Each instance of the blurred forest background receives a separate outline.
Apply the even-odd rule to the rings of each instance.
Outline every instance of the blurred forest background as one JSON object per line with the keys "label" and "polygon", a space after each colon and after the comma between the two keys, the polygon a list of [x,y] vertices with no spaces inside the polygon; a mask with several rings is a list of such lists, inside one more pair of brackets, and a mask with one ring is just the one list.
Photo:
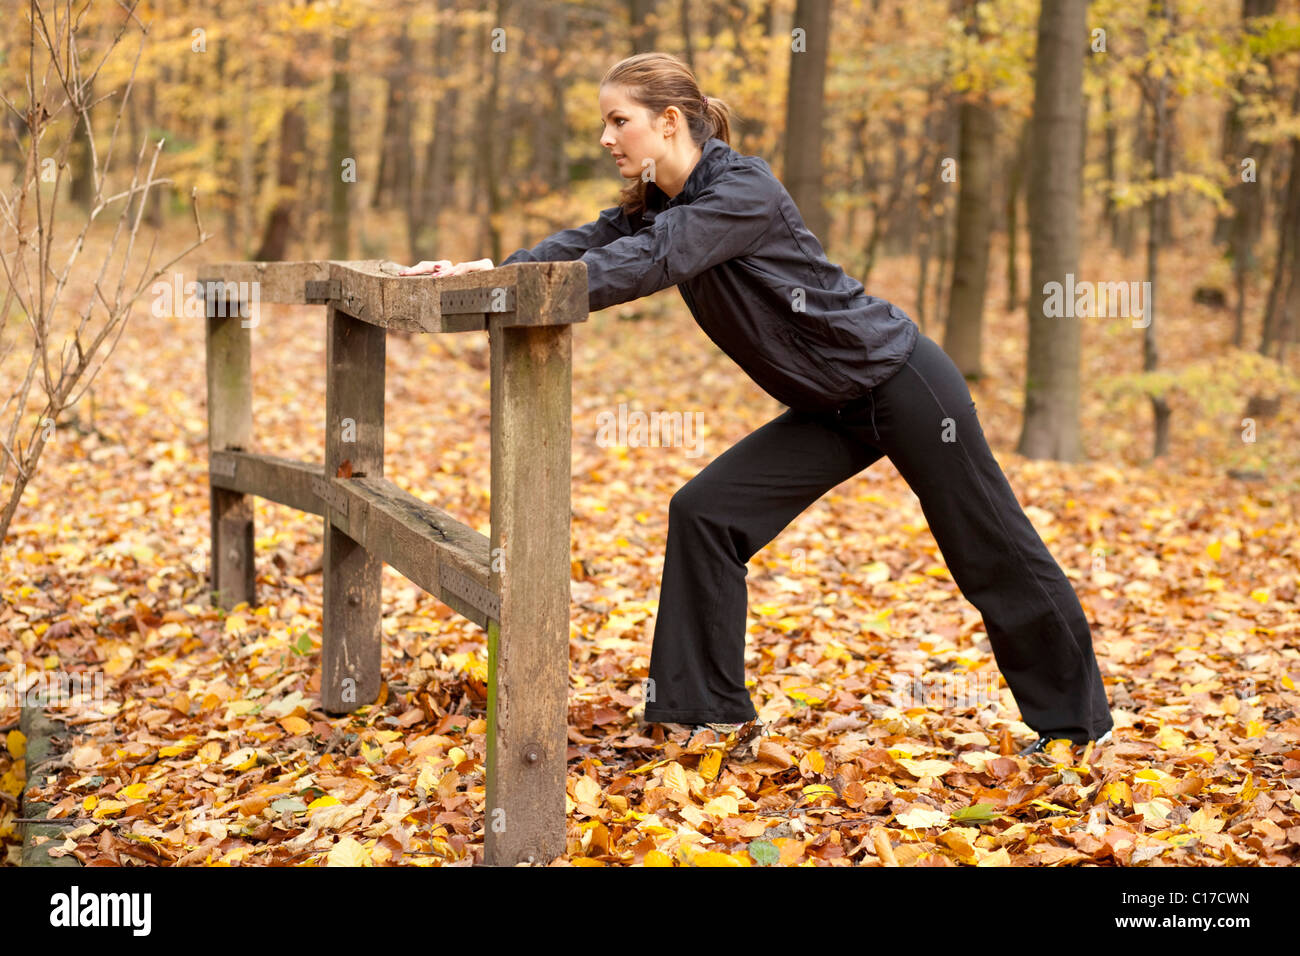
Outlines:
{"label": "blurred forest background", "polygon": [[[987,371],[985,324],[990,314],[1038,308],[1030,246],[1036,216],[1044,245],[1043,277],[1152,285],[1147,328],[1129,335],[1122,320],[1092,331],[1126,344],[1103,364],[1128,376],[1089,376],[1090,387],[1125,403],[1142,435],[1126,445],[1132,460],[1161,454],[1231,408],[1254,420],[1280,409],[1286,349],[1300,330],[1300,6],[1296,0],[1062,0],[1041,8],[1037,0],[866,0],[859,2],[464,3],[460,0],[160,3],[130,5],[150,31],[138,59],[122,54],[98,63],[127,18],[117,4],[88,4],[77,27],[81,54],[98,69],[84,89],[94,130],[105,141],[119,122],[129,143],[163,140],[158,173],[170,181],[149,192],[143,222],[156,230],[183,221],[193,192],[213,237],[203,252],[208,259],[493,258],[591,218],[615,199],[618,180],[598,137],[597,81],[613,62],[636,51],[669,49],[693,67],[704,91],[732,109],[733,147],[768,159],[831,256],[872,291],[900,303],[974,381]],[[1032,457],[1080,458],[1078,344],[1068,323],[1032,323],[1020,339],[1031,374],[1018,450]],[[94,161],[84,123],[72,135],[60,186],[67,202],[88,211],[95,201]],[[11,104],[0,149],[0,176],[16,183],[25,163],[23,107]],[[1185,316],[1215,332],[1188,368],[1161,352]],[[27,30],[8,30],[0,52],[6,90],[20,90],[29,59]],[[1036,59],[1037,29],[1075,30],[1084,14],[1084,34]],[[1034,127],[1035,82],[1040,73],[1065,84]],[[670,294],[620,310],[632,316],[678,307]],[[1030,189],[1035,159],[1047,178],[1038,207]],[[1252,473],[1249,450],[1237,447],[1228,468]],[[73,132],[67,111],[49,125],[50,137]],[[1236,408],[1238,384],[1261,386]],[[1061,189],[1077,181],[1078,204],[1063,200]],[[1078,166],[1061,155],[1077,146]]]}
{"label": "blurred forest background", "polygon": [[[209,539],[203,319],[166,306],[154,282],[193,282],[207,260],[502,258],[615,203],[622,180],[599,141],[598,80],[612,64],[636,51],[671,51],[692,66],[706,95],[730,107],[734,148],[767,159],[835,263],[913,317],[968,375],[986,434],[1031,518],[1081,594],[1129,758],[1191,760],[1237,789],[1247,837],[1198,816],[1199,861],[1295,863],[1297,802],[1261,810],[1248,774],[1278,774],[1255,751],[1295,749],[1296,507],[1300,494],[1300,0],[606,0],[474,3],[463,0],[248,0],[62,3],[1,0],[0,102],[0,506],[0,649],[13,667],[99,666],[129,696],[121,712],[87,728],[122,737],[134,758],[156,749],[155,730],[296,744],[312,706],[285,705],[280,726],[257,716],[244,692],[315,693],[319,676],[321,519],[257,500],[258,585],[267,604],[226,615],[205,603]],[[628,717],[648,656],[670,494],[716,455],[782,410],[709,343],[673,289],[593,315],[573,329],[573,697],[570,721],[584,754],[645,745]],[[992,669],[978,614],[957,592],[907,486],[885,460],[814,505],[752,562],[749,670],[762,717],[788,720],[790,755],[808,781],[821,781],[851,759],[834,742],[890,674],[937,666]],[[388,335],[386,433],[393,481],[488,530],[487,335]],[[297,459],[319,459],[324,408],[324,309],[276,306],[255,330],[253,360],[256,450]],[[438,734],[455,715],[482,713],[483,634],[389,569],[384,572],[385,677],[431,674]],[[244,769],[165,755],[168,775],[140,820],[160,828],[150,851],[169,863],[278,852],[222,824],[188,821],[194,773],[243,773]],[[704,413],[701,458],[674,448],[601,446],[596,417],[624,402]],[[423,845],[459,860],[482,839],[455,801],[481,799],[482,720],[471,721],[442,782],[444,834]],[[1044,312],[1050,282],[1150,287],[1145,312],[1059,317]],[[1116,841],[1104,832],[1050,846],[1054,862],[1186,853],[1182,842]],[[575,830],[573,854],[631,859],[630,841],[603,806],[604,837]],[[938,729],[981,730],[947,716],[929,726],[869,723],[865,735],[913,734],[920,757]],[[874,854],[845,830],[831,842],[803,842],[794,857]],[[571,792],[607,786],[618,766],[571,767]],[[109,779],[123,752],[105,750],[76,764]],[[423,720],[409,693],[392,692],[404,720]],[[79,837],[82,861],[120,850]],[[0,796],[18,784],[0,748]],[[412,757],[380,739],[394,766]]]}

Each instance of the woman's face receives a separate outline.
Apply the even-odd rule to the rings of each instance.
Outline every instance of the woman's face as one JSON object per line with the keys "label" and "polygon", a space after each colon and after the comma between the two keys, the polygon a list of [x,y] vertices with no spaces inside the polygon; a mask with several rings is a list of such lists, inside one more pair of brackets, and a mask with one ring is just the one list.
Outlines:
{"label": "woman's face", "polygon": [[600,88],[599,101],[603,129],[600,144],[610,151],[623,178],[632,179],[640,177],[644,168],[654,169],[652,164],[662,161],[666,145],[662,130],[664,117],[651,118],[648,110],[632,101],[621,87],[609,85]]}

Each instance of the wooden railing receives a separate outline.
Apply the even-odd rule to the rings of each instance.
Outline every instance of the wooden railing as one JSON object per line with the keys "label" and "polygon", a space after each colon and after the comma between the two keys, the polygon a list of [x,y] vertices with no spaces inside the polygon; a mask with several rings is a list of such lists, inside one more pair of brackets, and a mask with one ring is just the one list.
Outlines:
{"label": "wooden railing", "polygon": [[[383,562],[488,632],[488,665],[485,864],[546,863],[564,851],[570,556],[571,327],[588,316],[586,266],[580,262],[523,263],[451,277],[399,277],[380,261],[218,262],[202,269],[199,280],[205,293],[212,547],[210,578],[214,599],[228,610],[243,601],[255,605],[252,494],[324,517],[321,705],[328,713],[345,714],[377,700],[381,682],[381,573]],[[485,536],[436,507],[423,502],[383,477],[385,344],[389,329],[423,332],[489,331],[491,409],[490,536]],[[251,338],[263,303],[323,304],[327,313],[326,414],[323,462],[291,460],[255,452],[252,429]]]}

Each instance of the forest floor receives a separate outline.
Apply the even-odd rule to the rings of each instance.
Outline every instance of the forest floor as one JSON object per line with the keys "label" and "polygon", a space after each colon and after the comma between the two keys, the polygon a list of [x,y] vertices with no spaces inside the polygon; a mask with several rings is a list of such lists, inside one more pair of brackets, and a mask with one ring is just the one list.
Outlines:
{"label": "forest floor", "polygon": [[[1015,757],[1030,734],[996,668],[978,611],[957,590],[912,493],[886,458],[823,496],[750,561],[747,671],[753,700],[772,731],[753,756],[641,734],[635,718],[649,659],[670,495],[711,459],[782,410],[706,339],[672,289],[637,305],[654,317],[623,322],[619,306],[574,327],[571,633],[567,851],[557,863],[585,865],[1070,865],[1293,865],[1300,861],[1300,575],[1296,553],[1300,466],[1300,384],[1294,347],[1284,375],[1230,349],[1231,314],[1192,303],[1200,260],[1169,255],[1159,323],[1162,366],[1176,373],[1171,454],[1150,464],[1151,406],[1132,384],[1141,364],[1141,333],[1124,318],[1083,321],[1082,422],[1086,462],[1027,461],[1014,453],[1022,410],[1026,317],[991,291],[985,338],[988,376],[971,386],[985,432],[1029,516],[1072,582],[1089,617],[1116,724],[1114,743],[1082,763],[1059,748],[1047,757]],[[257,605],[222,613],[204,599],[209,537],[203,319],[153,316],[141,305],[93,391],[56,430],[0,555],[0,628],[7,667],[103,672],[103,705],[62,711],[77,733],[64,759],[27,784],[72,824],[58,852],[95,865],[467,865],[483,856],[486,633],[385,567],[382,700],[337,720],[319,710],[321,518],[256,499]],[[489,408],[486,332],[388,339],[385,476],[488,534]],[[255,450],[317,461],[323,452],[324,309],[266,307],[253,347]],[[596,416],[627,410],[703,412],[698,447],[605,447]],[[25,785],[17,707],[0,709],[8,746],[0,748],[0,837],[16,863],[15,797]],[[907,309],[914,279],[904,261],[882,263],[867,289]],[[1282,401],[1243,441],[1246,401],[1259,389]],[[946,700],[958,678],[984,695],[974,706]],[[1122,276],[1127,264],[1111,254],[1095,257],[1103,272]],[[909,699],[901,678],[918,679],[933,696]]]}

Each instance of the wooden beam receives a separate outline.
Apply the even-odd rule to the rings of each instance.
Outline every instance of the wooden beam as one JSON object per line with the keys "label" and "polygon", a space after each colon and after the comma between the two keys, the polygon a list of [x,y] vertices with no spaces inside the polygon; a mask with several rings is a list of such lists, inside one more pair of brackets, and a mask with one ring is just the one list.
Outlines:
{"label": "wooden beam", "polygon": [[323,465],[318,462],[307,462],[250,452],[228,451],[215,451],[210,455],[209,480],[212,486],[264,498],[304,512],[324,515],[324,504],[318,496],[316,488],[323,475]]}
{"label": "wooden beam", "polygon": [[424,502],[386,479],[369,477],[348,479],[335,477],[330,484],[346,502],[345,508],[330,510],[335,526],[412,582],[485,629],[490,619],[500,617],[500,604],[489,567],[489,538],[438,508]]}
{"label": "wooden beam", "polygon": [[305,293],[307,282],[329,279],[329,260],[316,261],[268,262],[242,261],[209,263],[198,267],[198,282],[206,288],[209,282],[234,283],[249,289],[256,283],[260,303],[306,304]]}
{"label": "wooden beam", "polygon": [[217,262],[200,267],[200,283],[223,283],[235,295],[249,295],[256,285],[257,303],[320,304],[334,300],[343,311],[372,325],[411,332],[452,332],[486,330],[489,321],[504,327],[571,324],[588,320],[586,264],[579,261],[521,263],[450,277],[399,276],[385,270],[386,260],[319,261],[295,262]]}

